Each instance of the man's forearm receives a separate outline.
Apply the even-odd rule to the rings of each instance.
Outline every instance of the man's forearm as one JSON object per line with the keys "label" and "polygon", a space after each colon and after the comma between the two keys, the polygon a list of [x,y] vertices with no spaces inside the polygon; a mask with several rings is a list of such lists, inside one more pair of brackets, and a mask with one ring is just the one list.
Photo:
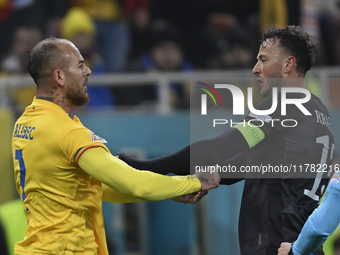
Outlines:
{"label": "man's forearm", "polygon": [[105,184],[102,184],[102,200],[107,202],[120,203],[128,203],[141,202],[146,200],[127,195],[116,190],[110,187]]}
{"label": "man's forearm", "polygon": [[165,176],[147,171],[139,171],[129,166],[122,161],[114,157],[102,148],[90,148],[84,152],[77,162],[82,169],[90,175],[113,189],[129,196],[132,196],[144,200],[156,201],[157,200],[162,200],[185,194],[189,194],[200,190],[201,186],[199,179],[195,177],[183,176]]}
{"label": "man's forearm", "polygon": [[173,173],[177,175],[190,175],[190,146],[188,146],[172,154],[165,156],[153,159],[145,160],[140,160],[132,158],[125,154],[119,154],[119,158],[134,168],[138,169],[142,169],[150,171],[161,174],[166,174]]}
{"label": "man's forearm", "polygon": [[[229,165],[235,167],[239,170],[240,168],[246,164],[247,160],[248,151],[243,151],[245,152],[240,153],[234,157],[224,162],[223,164],[228,166]],[[231,185],[245,179],[246,173],[244,173],[244,177],[242,178],[223,178],[223,176],[222,176],[220,184],[225,185]]]}
{"label": "man's forearm", "polygon": [[[240,131],[234,128],[230,128],[219,136],[209,139],[196,142],[170,155],[148,160],[138,160],[123,154],[118,157],[131,166],[137,169],[142,169],[163,174],[173,173],[179,175],[186,175],[190,174],[190,160],[196,160],[207,164],[208,165],[212,165],[217,162],[221,162],[234,156],[241,152],[249,149],[249,144]],[[198,162],[192,162],[195,164]]]}

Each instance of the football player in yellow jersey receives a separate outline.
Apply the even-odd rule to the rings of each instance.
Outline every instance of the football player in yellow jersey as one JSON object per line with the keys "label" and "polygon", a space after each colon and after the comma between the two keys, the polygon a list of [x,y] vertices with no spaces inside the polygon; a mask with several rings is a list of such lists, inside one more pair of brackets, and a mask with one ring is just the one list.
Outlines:
{"label": "football player in yellow jersey", "polygon": [[[64,39],[50,38],[42,41],[35,46],[30,54],[28,69],[37,86],[37,94],[35,98],[15,124],[12,140],[12,147],[16,185],[22,200],[28,226],[25,239],[15,245],[15,253],[28,255],[47,254],[99,254],[108,254],[106,243],[101,204],[102,200],[114,202],[129,202],[162,200],[179,196],[176,201],[195,202],[209,189],[217,187],[220,179],[217,174],[202,174],[198,176],[165,176],[146,171],[135,170],[111,154],[103,143],[107,142],[82,125],[76,116],[73,120],[67,115],[72,107],[85,105],[89,100],[85,84],[91,71],[84,63],[83,58],[74,44]],[[197,195],[186,195],[193,193]]]}

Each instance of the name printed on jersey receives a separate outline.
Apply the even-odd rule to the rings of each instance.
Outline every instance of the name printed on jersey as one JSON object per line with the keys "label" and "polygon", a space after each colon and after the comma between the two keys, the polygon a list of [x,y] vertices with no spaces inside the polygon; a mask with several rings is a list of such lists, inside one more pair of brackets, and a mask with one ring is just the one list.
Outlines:
{"label": "name printed on jersey", "polygon": [[316,110],[314,110],[316,114],[317,122],[323,125],[327,126],[327,127],[331,132],[332,130],[332,126],[331,122],[332,124],[331,118],[323,114],[323,113]]}
{"label": "name printed on jersey", "polygon": [[99,142],[106,143],[108,142],[104,139],[95,134],[91,131],[89,130],[90,133],[92,137],[92,142]]}
{"label": "name printed on jersey", "polygon": [[15,137],[25,139],[33,140],[33,134],[32,134],[35,129],[35,127],[27,126],[25,126],[17,124],[15,128],[15,131],[13,137]]}

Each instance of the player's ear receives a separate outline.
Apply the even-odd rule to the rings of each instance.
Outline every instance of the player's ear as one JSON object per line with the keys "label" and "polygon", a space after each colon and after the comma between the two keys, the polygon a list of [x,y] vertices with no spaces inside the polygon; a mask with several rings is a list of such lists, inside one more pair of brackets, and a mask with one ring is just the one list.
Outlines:
{"label": "player's ear", "polygon": [[59,69],[55,69],[53,73],[53,78],[60,86],[64,86],[65,84],[65,76],[63,71]]}
{"label": "player's ear", "polygon": [[295,67],[296,69],[296,60],[294,56],[288,56],[284,61],[284,73],[290,73]]}

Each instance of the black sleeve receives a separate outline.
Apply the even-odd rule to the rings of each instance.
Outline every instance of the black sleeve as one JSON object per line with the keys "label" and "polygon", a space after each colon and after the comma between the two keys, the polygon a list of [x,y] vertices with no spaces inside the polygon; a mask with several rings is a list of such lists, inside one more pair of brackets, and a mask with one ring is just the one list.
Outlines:
{"label": "black sleeve", "polygon": [[145,160],[139,160],[131,157],[125,154],[119,154],[119,158],[125,162],[129,165],[137,169],[146,170],[165,175],[169,173],[173,173],[177,175],[186,175],[190,174],[190,145],[172,154],[165,156],[153,159]]}
{"label": "black sleeve", "polygon": [[[247,160],[248,150],[245,151],[224,162],[224,165],[229,165],[236,166],[237,169],[240,169],[240,167],[246,165]],[[246,172],[245,174],[244,172],[244,177],[242,178],[221,178],[221,180],[220,184],[225,185],[230,185],[236,183],[245,179]]]}
{"label": "black sleeve", "polygon": [[148,160],[138,160],[130,157],[124,154],[120,154],[119,158],[134,168],[142,170],[147,170],[158,173],[163,174],[173,173],[179,175],[186,175],[190,174],[190,161],[194,164],[200,164],[213,165],[217,162],[221,162],[233,157],[249,148],[248,144],[241,132],[234,128],[232,128],[213,138],[196,142],[170,155]]}

